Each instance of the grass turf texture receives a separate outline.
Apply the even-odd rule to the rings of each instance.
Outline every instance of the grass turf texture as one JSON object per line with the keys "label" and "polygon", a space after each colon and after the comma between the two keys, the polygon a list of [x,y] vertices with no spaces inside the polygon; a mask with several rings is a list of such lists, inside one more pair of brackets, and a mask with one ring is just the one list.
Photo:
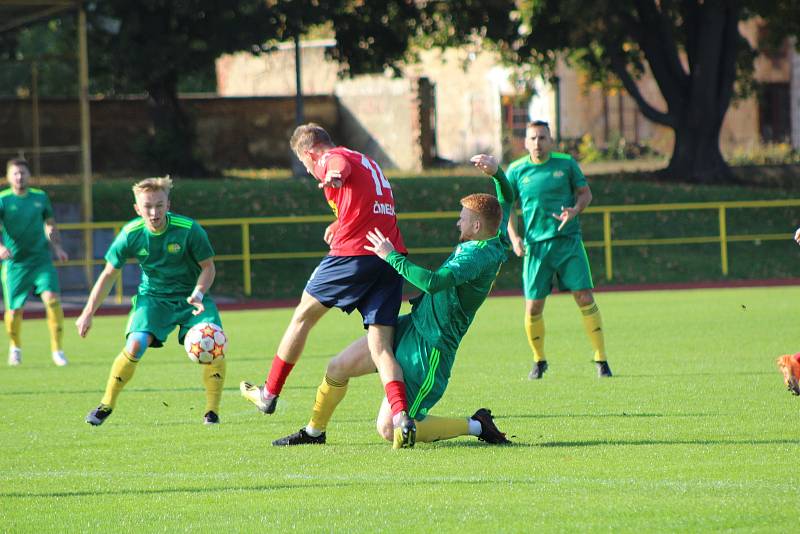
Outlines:
{"label": "grass turf texture", "polygon": [[393,531],[413,525],[413,531],[691,531],[718,530],[775,531],[795,521],[796,484],[792,481],[797,459],[797,399],[784,390],[774,363],[775,356],[800,349],[795,320],[800,287],[599,294],[614,378],[597,379],[577,308],[569,295],[551,296],[545,312],[550,369],[542,381],[527,381],[531,360],[522,329],[521,298],[490,298],[461,346],[448,392],[432,413],[443,416],[468,416],[481,406],[490,407],[515,445],[496,448],[466,437],[395,452],[375,434],[374,422],[382,392],[376,375],[354,380],[328,431],[328,445],[275,449],[270,442],[305,425],[327,358],[362,332],[358,319],[333,310],[314,330],[302,360],[290,377],[277,414],[265,417],[239,397],[239,379],[261,380],[291,311],[230,312],[222,316],[230,336],[228,374],[219,427],[202,426],[203,395],[199,367],[190,362],[172,337],[164,349],[149,350],[109,421],[95,429],[83,422],[84,414],[98,404],[111,362],[120,345],[123,317],[98,317],[88,340],[78,340],[70,324],[65,340],[70,366],[58,369],[50,363],[43,321],[25,321],[23,366],[0,369],[0,398],[4,407],[0,472],[0,523],[6,532],[224,531],[283,530],[338,531]]}

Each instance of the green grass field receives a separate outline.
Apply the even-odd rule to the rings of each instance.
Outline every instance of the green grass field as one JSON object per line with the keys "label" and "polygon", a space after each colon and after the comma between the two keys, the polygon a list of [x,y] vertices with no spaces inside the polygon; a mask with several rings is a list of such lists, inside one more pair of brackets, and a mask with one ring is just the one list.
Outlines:
{"label": "green grass field", "polygon": [[228,376],[219,427],[202,426],[203,395],[199,371],[171,338],[168,348],[149,351],[110,419],[97,429],[82,422],[86,412],[99,402],[112,358],[120,348],[124,317],[99,317],[88,339],[79,341],[70,324],[66,342],[71,365],[58,369],[49,362],[44,321],[26,321],[23,330],[25,353],[21,368],[0,368],[0,398],[3,404],[0,465],[0,532],[158,532],[399,531],[427,532],[632,531],[786,531],[796,522],[799,400],[785,391],[773,360],[780,354],[800,350],[797,315],[800,287],[598,294],[615,378],[597,379],[578,311],[570,296],[552,296],[545,311],[550,369],[542,382],[527,381],[531,360],[522,329],[522,298],[492,298],[484,305],[460,350],[448,392],[433,413],[466,417],[482,405],[491,408],[515,445],[495,448],[468,437],[395,452],[375,434],[374,421],[382,393],[376,376],[355,380],[328,430],[328,445],[278,449],[270,441],[304,426],[327,359],[361,332],[358,318],[332,311],[312,334],[304,356],[285,388],[278,414],[264,417],[239,397],[238,381],[264,379],[269,359],[290,316],[290,310],[225,313],[223,317],[230,338]]}

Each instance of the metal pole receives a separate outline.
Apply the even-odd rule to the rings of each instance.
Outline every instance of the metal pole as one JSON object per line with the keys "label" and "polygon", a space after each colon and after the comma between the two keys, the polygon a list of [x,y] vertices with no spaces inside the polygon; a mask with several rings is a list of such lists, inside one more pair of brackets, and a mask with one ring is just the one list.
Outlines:
{"label": "metal pole", "polygon": [[604,250],[606,273],[606,279],[610,281],[613,279],[613,263],[612,250],[611,227],[611,212],[608,210],[603,210],[603,232]]}
{"label": "metal pole", "polygon": [[[296,85],[295,108],[295,125],[298,126],[304,123],[304,116],[302,82],[301,44],[299,33],[294,35],[295,55],[295,75]],[[296,177],[301,177],[306,175],[306,171],[303,165],[293,152],[290,156],[293,175]]]}
{"label": "metal pole", "polygon": [[729,271],[728,264],[727,232],[726,215],[726,208],[724,205],[719,207],[718,215],[719,221],[720,243],[721,265],[722,275],[727,276]]}
{"label": "metal pole", "polygon": [[31,89],[32,111],[32,133],[33,155],[33,174],[38,177],[41,173],[40,158],[41,141],[40,136],[40,120],[39,99],[38,76],[38,63],[35,61],[31,63]]}
{"label": "metal pole", "polygon": [[561,139],[561,100],[560,77],[554,75],[552,82],[554,86],[555,106],[555,139],[556,143],[560,143]]}
{"label": "metal pole", "polygon": [[[93,218],[92,203],[91,135],[90,130],[90,118],[88,88],[88,57],[86,13],[81,2],[78,7],[79,86],[81,147],[82,193],[82,222],[91,222]],[[93,234],[91,229],[86,229],[84,233],[84,246],[85,268],[88,286],[91,287],[93,276],[93,267],[91,262],[93,258]]]}

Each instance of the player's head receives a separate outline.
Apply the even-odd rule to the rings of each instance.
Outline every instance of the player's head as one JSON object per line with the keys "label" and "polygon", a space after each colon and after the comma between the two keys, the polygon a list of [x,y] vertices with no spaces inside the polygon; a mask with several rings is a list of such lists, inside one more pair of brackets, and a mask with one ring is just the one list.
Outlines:
{"label": "player's head", "polygon": [[148,230],[152,232],[160,231],[166,223],[166,214],[169,209],[169,196],[172,186],[172,181],[170,176],[155,178],[148,178],[135,183],[132,189],[135,197],[134,208],[137,214],[142,217]]}
{"label": "player's head", "polygon": [[547,159],[552,148],[553,142],[548,123],[540,120],[529,122],[526,128],[525,143],[525,147],[534,161],[542,161]]}
{"label": "player's head", "polygon": [[303,164],[309,173],[313,174],[313,167],[315,162],[324,151],[334,145],[327,131],[318,124],[314,123],[307,123],[296,128],[290,140],[290,146],[298,158]]}
{"label": "player's head", "polygon": [[493,195],[482,193],[475,193],[461,199],[462,209],[457,224],[460,231],[459,242],[488,239],[496,235],[502,219],[502,209],[497,198]]}
{"label": "player's head", "polygon": [[14,191],[17,192],[23,191],[27,188],[30,177],[30,169],[26,160],[18,158],[8,160],[7,165],[7,171],[6,176],[9,184]]}

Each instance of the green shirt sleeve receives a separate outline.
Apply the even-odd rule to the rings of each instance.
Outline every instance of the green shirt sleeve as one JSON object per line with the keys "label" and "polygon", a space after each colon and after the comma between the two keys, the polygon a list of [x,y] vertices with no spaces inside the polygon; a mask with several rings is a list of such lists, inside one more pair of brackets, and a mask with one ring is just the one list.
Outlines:
{"label": "green shirt sleeve", "polygon": [[189,252],[191,255],[198,263],[214,256],[215,253],[208,237],[207,233],[197,222],[193,222],[188,238]]}
{"label": "green shirt sleeve", "polygon": [[54,213],[52,207],[49,197],[46,193],[43,193],[44,200],[43,205],[44,203],[43,214],[43,219],[46,220],[50,219],[54,217]]}
{"label": "green shirt sleeve", "polygon": [[129,251],[127,235],[126,231],[121,231],[116,237],[109,248],[105,256],[105,260],[109,263],[116,269],[121,269],[130,256]]}
{"label": "green shirt sleeve", "polygon": [[586,178],[575,159],[570,158],[570,168],[571,172],[570,175],[571,183],[573,190],[580,187],[584,187],[588,185]]}
{"label": "green shirt sleeve", "polygon": [[399,252],[393,251],[387,256],[386,261],[402,276],[411,283],[426,293],[435,293],[453,286],[457,285],[457,280],[455,274],[445,265],[441,267],[435,272],[419,266],[412,262]]}
{"label": "green shirt sleeve", "polygon": [[508,203],[509,204],[513,203],[515,196],[511,184],[500,166],[496,172],[493,176],[495,182],[496,194],[498,201],[502,204]]}

